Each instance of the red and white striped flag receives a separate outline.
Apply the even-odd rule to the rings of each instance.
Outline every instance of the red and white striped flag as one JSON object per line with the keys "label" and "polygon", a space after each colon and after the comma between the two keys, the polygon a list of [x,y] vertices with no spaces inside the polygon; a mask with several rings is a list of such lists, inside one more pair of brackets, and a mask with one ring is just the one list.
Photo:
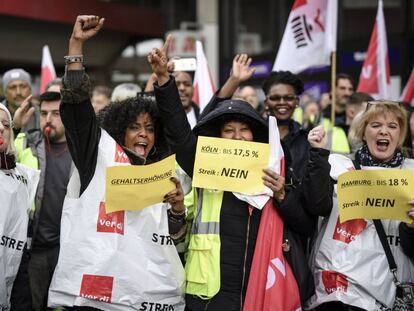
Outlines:
{"label": "red and white striped flag", "polygon": [[194,92],[192,100],[199,105],[201,113],[205,107],[209,102],[215,92],[215,88],[208,65],[207,60],[204,53],[203,48],[201,41],[196,41],[196,53],[197,65],[195,73],[194,82]]}
{"label": "red and white striped flag", "polygon": [[46,44],[43,48],[42,55],[41,75],[40,88],[40,94],[44,92],[46,87],[47,83],[56,78],[56,74],[49,48]]}
{"label": "red and white striped flag", "polygon": [[294,73],[298,73],[312,67],[325,66],[330,64],[330,57],[332,52],[336,51],[337,21],[337,0],[296,0],[293,5],[278,52],[272,71],[284,70],[288,70]]}
{"label": "red and white striped flag", "polygon": [[368,93],[376,99],[389,99],[391,82],[390,81],[390,72],[385,21],[383,11],[383,4],[382,0],[379,0],[378,4],[378,8],[375,25],[370,40],[367,55],[363,65],[357,90],[359,92],[363,92]]}
{"label": "red and white striped flag", "polygon": [[401,95],[400,100],[404,102],[410,103],[410,105],[414,107],[414,67],[409,78],[409,79]]}

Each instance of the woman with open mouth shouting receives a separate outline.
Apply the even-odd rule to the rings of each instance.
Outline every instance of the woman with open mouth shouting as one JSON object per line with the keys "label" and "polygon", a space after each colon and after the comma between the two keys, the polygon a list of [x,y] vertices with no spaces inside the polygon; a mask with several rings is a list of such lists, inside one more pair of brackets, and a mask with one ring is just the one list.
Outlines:
{"label": "woman with open mouth shouting", "polygon": [[143,165],[159,161],[171,154],[163,136],[163,127],[154,101],[150,97],[140,96],[109,104],[100,117],[101,128],[94,112],[89,95],[90,83],[83,66],[83,43],[98,33],[104,22],[103,18],[83,15],[77,17],[69,43],[69,54],[65,57],[67,68],[63,81],[61,110],[61,117],[66,129],[68,144],[76,169],[69,183],[62,214],[61,245],[58,262],[49,291],[48,305],[52,307],[64,306],[76,309],[92,308],[103,310],[136,310],[146,308],[184,310],[183,292],[184,272],[174,242],[185,235],[185,218],[184,193],[179,179],[171,177],[176,188],[165,195],[164,201],[138,211],[127,209],[111,213],[106,211],[106,168],[120,165]]}
{"label": "woman with open mouth shouting", "polygon": [[[309,191],[317,195],[330,192],[333,196],[333,205],[320,205],[315,209],[309,209],[310,213],[325,217],[314,248],[311,262],[314,270],[316,293],[309,301],[308,307],[319,311],[328,310],[414,310],[413,296],[409,297],[411,307],[406,309],[394,304],[402,297],[397,289],[399,282],[406,283],[405,289],[414,293],[414,266],[406,254],[413,256],[412,246],[408,244],[414,235],[414,223],[408,224],[395,220],[385,219],[381,220],[353,219],[341,223],[339,218],[337,194],[337,186],[333,192],[328,187],[308,184]],[[385,101],[371,101],[359,121],[355,135],[362,141],[362,147],[356,152],[354,161],[342,155],[330,154],[329,161],[331,168],[330,176],[320,177],[335,182],[340,174],[356,169],[408,169],[414,171],[414,160],[405,158],[401,151],[407,128],[406,110],[397,102]],[[326,143],[326,135],[322,127],[315,127],[309,134],[308,140],[313,148],[324,148]],[[406,203],[408,215],[413,218],[414,199]],[[397,185],[390,185],[389,190],[391,194]]]}

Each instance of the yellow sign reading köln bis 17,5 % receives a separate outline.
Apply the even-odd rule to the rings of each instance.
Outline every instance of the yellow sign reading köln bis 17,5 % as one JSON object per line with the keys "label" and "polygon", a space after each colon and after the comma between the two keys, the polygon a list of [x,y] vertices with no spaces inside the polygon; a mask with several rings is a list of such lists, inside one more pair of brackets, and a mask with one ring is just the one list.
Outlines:
{"label": "yellow sign reading k\u00f6ln bis 17,5 %", "polygon": [[198,139],[195,163],[193,177],[193,186],[202,188],[236,192],[253,194],[262,192],[264,189],[262,178],[263,174],[263,169],[267,167],[269,156],[269,144],[227,139],[207,137],[200,136]]}

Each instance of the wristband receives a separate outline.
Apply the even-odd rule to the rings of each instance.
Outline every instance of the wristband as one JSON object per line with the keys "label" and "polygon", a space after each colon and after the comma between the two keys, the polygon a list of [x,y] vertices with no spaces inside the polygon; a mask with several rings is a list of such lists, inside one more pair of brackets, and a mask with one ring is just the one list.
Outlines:
{"label": "wristband", "polygon": [[68,65],[72,63],[83,63],[83,55],[66,55],[68,56],[64,56],[65,64]]}

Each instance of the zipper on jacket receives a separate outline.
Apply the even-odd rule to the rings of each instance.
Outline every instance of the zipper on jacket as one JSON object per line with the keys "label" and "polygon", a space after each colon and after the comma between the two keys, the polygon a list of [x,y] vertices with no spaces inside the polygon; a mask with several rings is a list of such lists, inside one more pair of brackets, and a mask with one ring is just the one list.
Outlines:
{"label": "zipper on jacket", "polygon": [[245,249],[243,266],[242,283],[240,295],[240,311],[242,311],[243,307],[243,291],[245,283],[246,273],[246,267],[247,255],[249,243],[250,224],[251,218],[253,212],[253,208],[249,206],[248,209],[249,216],[248,219],[247,227],[246,240],[246,244]]}

